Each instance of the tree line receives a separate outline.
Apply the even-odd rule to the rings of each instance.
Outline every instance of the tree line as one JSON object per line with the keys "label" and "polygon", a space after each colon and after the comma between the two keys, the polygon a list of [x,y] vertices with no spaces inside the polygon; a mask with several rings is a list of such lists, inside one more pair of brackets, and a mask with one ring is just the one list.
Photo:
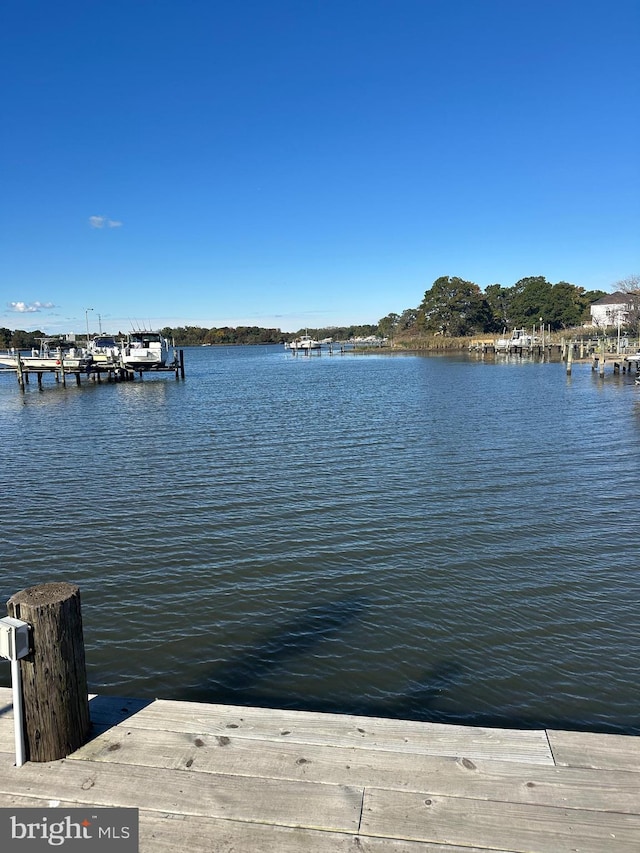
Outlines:
{"label": "tree line", "polygon": [[[378,328],[377,324],[362,324],[342,327],[332,327],[301,329],[296,332],[284,333],[278,328],[265,328],[256,326],[220,327],[209,328],[197,326],[164,327],[160,332],[163,336],[175,342],[175,346],[232,345],[263,344],[281,344],[307,333],[320,340],[331,337],[335,340],[347,340],[359,336],[367,336],[376,334]],[[0,349],[14,348],[18,350],[27,350],[39,347],[41,339],[48,336],[40,330],[30,332],[5,328],[0,328]],[[119,331],[115,335],[116,339],[126,338],[126,334]],[[86,339],[85,334],[77,334],[76,338],[81,342]]]}
{"label": "tree line", "polygon": [[435,280],[418,307],[407,309],[400,314],[392,313],[378,321],[379,332],[382,336],[436,334],[451,337],[461,337],[473,334],[501,332],[505,328],[529,327],[542,322],[554,332],[581,325],[590,318],[590,304],[607,294],[602,290],[587,291],[583,288],[563,281],[552,284],[542,276],[524,277],[509,288],[494,283],[483,290],[476,284],[458,277],[443,276]]}
{"label": "tree line", "polygon": [[[386,338],[431,335],[458,337],[484,333],[499,333],[504,329],[529,328],[542,322],[554,332],[579,326],[590,320],[590,305],[608,293],[601,290],[587,291],[583,288],[563,281],[553,284],[541,276],[524,277],[510,287],[494,284],[487,286],[483,292],[476,283],[457,277],[442,276],[434,281],[417,307],[405,309],[402,313],[391,313],[374,324],[365,324],[301,329],[296,332],[283,332],[278,328],[265,328],[256,326],[220,327],[181,326],[162,328],[162,334],[181,346],[261,344],[272,344],[290,341],[307,332],[317,339],[347,340],[374,335]],[[627,296],[628,306],[626,325],[635,330],[640,322],[640,276],[631,276],[613,285]],[[46,334],[40,330],[30,332],[0,328],[0,348],[32,349]],[[116,337],[125,337],[121,331]]]}
{"label": "tree line", "polygon": [[4,327],[0,327],[0,349],[7,349],[14,348],[17,350],[28,350],[34,348],[39,348],[40,343],[40,339],[46,337],[45,333],[40,330],[29,332],[22,330],[12,330]]}

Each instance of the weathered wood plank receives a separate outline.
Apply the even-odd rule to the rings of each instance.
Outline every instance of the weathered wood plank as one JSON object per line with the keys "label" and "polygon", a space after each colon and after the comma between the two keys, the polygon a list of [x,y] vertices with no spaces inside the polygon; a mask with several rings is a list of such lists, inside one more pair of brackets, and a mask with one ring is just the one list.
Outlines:
{"label": "weathered wood plank", "polygon": [[121,723],[150,704],[152,700],[135,699],[100,695],[90,695],[89,702],[89,711],[92,724],[94,729],[104,729]]}
{"label": "weathered wood plank", "polygon": [[13,709],[12,700],[12,692],[10,688],[0,688],[0,752],[14,752],[14,746]]}
{"label": "weathered wood plank", "polygon": [[446,844],[472,844],[500,850],[509,849],[524,853],[575,853],[636,853],[640,847],[640,815],[558,808],[400,792],[375,789],[366,789],[360,833],[385,837],[392,828],[404,838]]}
{"label": "weathered wood plank", "polygon": [[[640,849],[640,738],[565,732],[548,732],[559,766],[554,766],[546,732],[521,732],[305,712],[98,697],[91,700],[94,739],[64,761],[14,768],[11,690],[0,687],[0,750],[0,806],[31,798],[40,803],[135,806],[141,809],[141,827],[158,826],[145,837],[140,850],[212,850],[240,849],[245,853],[272,848],[281,853],[326,853],[369,850],[373,853],[444,853],[495,850],[560,853],[578,848],[585,853]],[[366,809],[357,835],[363,791]],[[193,844],[183,836],[194,824]]]}
{"label": "weathered wood plank", "polygon": [[[125,697],[111,696],[99,694],[89,694],[88,697],[92,720],[98,723],[106,725],[115,725],[152,703],[154,700]],[[12,717],[13,709],[13,696],[11,687],[0,687],[0,720],[5,713]]]}
{"label": "weathered wood plank", "polygon": [[[187,850],[191,853],[233,853],[263,853],[266,849],[279,853],[366,853],[448,853],[490,853],[486,848],[433,845],[429,843],[328,832],[255,823],[250,823],[198,816],[139,810],[140,828],[139,853],[182,853]],[[77,802],[59,801],[45,801],[32,797],[0,794],[0,808],[71,808],[79,806]]]}
{"label": "weathered wood plank", "polygon": [[549,730],[549,741],[557,764],[566,766],[635,771],[640,771],[640,737],[636,736]]}
{"label": "weathered wood plank", "polygon": [[128,726],[171,731],[196,732],[221,736],[295,741],[299,743],[331,744],[344,747],[359,746],[405,753],[415,753],[530,762],[540,764],[554,764],[545,732],[540,730],[507,730],[346,715],[207,704],[157,700],[126,721]]}
{"label": "weathered wood plank", "polygon": [[104,733],[69,757],[74,760],[112,762],[169,769],[189,769],[194,772],[214,772],[234,775],[308,781],[362,787],[369,786],[455,796],[577,808],[638,812],[640,808],[640,774],[565,767],[561,768],[511,762],[486,761],[399,753],[361,748],[348,748],[241,738],[126,728],[121,725]]}
{"label": "weathered wood plank", "polygon": [[27,794],[44,799],[57,799],[107,806],[135,807],[153,810],[214,817],[347,832],[357,832],[362,800],[362,789],[350,787],[213,774],[202,774],[129,766],[124,774],[122,766],[103,763],[63,760],[40,764],[27,763],[18,769],[13,764],[13,756],[0,755],[0,794]]}
{"label": "weathered wood plank", "polygon": [[[91,722],[91,735],[95,735],[120,723],[149,704],[149,700],[126,699],[117,697],[97,696],[89,694],[89,710]],[[14,744],[12,690],[8,688],[0,688],[0,751],[14,751]]]}
{"label": "weathered wood plank", "polygon": [[280,853],[489,853],[486,849],[452,846],[445,846],[387,838],[374,838],[308,830],[198,818],[188,818],[188,827],[185,834],[185,821],[179,817],[141,814],[141,853],[164,853],[187,850],[191,853],[233,853],[263,853],[270,850]]}
{"label": "weathered wood plank", "polygon": [[13,753],[15,758],[15,742],[13,730],[0,726],[0,752]]}
{"label": "weathered wood plank", "polygon": [[[152,701],[99,696],[91,698],[89,707],[94,733],[126,720],[127,727],[248,738],[347,747],[364,747],[403,753],[518,761],[553,765],[553,760],[545,732],[495,729],[343,715],[158,700]],[[0,688],[0,702],[11,703],[11,690]],[[0,712],[0,737],[2,733],[3,717]]]}

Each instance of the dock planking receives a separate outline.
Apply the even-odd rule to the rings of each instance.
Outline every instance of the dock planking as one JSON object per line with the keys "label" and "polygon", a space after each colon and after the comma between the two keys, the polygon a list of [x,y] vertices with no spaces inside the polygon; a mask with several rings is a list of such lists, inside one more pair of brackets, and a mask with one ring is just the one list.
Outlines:
{"label": "dock planking", "polygon": [[140,808],[141,850],[225,850],[329,853],[366,850],[372,853],[479,853],[493,849],[507,853],[561,853],[577,849],[591,853],[640,850],[640,738],[577,732],[504,730],[341,715],[156,700],[151,702],[99,696],[90,701],[94,737],[65,760],[14,767],[11,692],[0,687],[0,806],[37,805],[133,806]]}
{"label": "dock planking", "polygon": [[463,845],[473,839],[492,850],[535,851],[539,853],[558,853],[562,851],[579,851],[583,853],[605,853],[609,851],[638,849],[640,817],[593,810],[578,810],[459,798],[369,789],[365,797],[361,834],[368,836],[382,836],[398,832],[407,840],[422,840],[434,843]]}
{"label": "dock planking", "polygon": [[549,730],[548,735],[556,765],[606,770],[626,770],[640,773],[640,737],[598,733],[591,733],[586,737],[580,732]]}
{"label": "dock planking", "polygon": [[233,734],[249,739],[289,740],[298,743],[387,750],[392,752],[458,756],[462,753],[471,758],[490,758],[552,765],[554,761],[545,731],[536,730],[497,729],[338,714],[242,707],[223,705],[156,700],[130,719],[129,726],[180,732],[192,732],[195,726],[202,733],[223,736]]}

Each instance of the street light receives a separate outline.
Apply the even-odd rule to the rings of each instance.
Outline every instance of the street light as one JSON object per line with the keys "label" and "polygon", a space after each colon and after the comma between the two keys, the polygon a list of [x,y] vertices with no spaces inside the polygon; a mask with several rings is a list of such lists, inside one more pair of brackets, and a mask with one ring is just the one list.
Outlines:
{"label": "street light", "polygon": [[95,310],[92,308],[86,308],[85,311],[86,326],[87,340],[87,349],[89,346],[89,337],[90,339],[89,329],[88,314],[89,312]]}

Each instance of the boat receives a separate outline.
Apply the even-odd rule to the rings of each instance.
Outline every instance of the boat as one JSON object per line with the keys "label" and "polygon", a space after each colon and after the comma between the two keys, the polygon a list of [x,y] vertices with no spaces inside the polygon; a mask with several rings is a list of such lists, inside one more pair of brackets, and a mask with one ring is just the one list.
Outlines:
{"label": "boat", "polygon": [[509,347],[510,342],[510,338],[506,337],[507,329],[503,327],[502,337],[494,340],[494,348],[496,352],[507,352]]}
{"label": "boat", "polygon": [[106,334],[100,334],[93,337],[89,342],[87,350],[92,356],[94,363],[99,366],[112,365],[119,363],[121,346],[116,340],[114,336]]}
{"label": "boat", "polygon": [[525,329],[514,329],[512,333],[510,344],[510,348],[519,348],[531,346],[534,342],[533,336],[527,333]]}
{"label": "boat", "polygon": [[0,354],[0,366],[16,370],[20,367],[26,370],[39,371],[49,371],[64,370],[68,372],[83,372],[88,370],[93,361],[92,355],[84,348],[77,346],[75,342],[61,338],[42,338],[40,342],[40,348],[31,350],[31,354],[24,354],[16,350],[10,350],[5,354]]}
{"label": "boat", "polygon": [[134,371],[150,370],[164,368],[170,360],[171,348],[168,340],[158,331],[148,331],[144,330],[129,333],[121,348],[120,355],[120,361],[124,367]]}
{"label": "boat", "polygon": [[495,340],[494,347],[496,352],[511,352],[512,350],[530,347],[534,341],[532,335],[527,333],[525,329],[513,329],[510,338],[502,337]]}
{"label": "boat", "polygon": [[320,342],[314,339],[310,335],[306,334],[300,336],[289,343],[288,348],[294,350],[300,350],[304,351],[319,350],[322,345]]}

